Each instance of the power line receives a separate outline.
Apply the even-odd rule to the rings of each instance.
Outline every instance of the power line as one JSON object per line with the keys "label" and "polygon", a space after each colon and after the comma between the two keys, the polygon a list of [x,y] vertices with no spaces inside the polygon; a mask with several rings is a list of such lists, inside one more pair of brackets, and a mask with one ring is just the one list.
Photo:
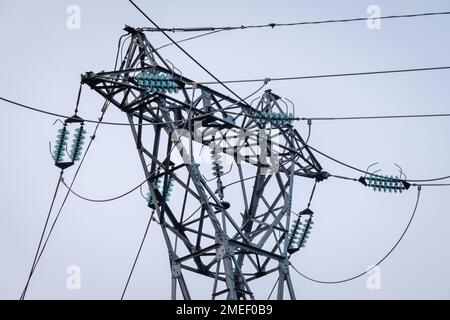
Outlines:
{"label": "power line", "polygon": [[[378,119],[409,118],[441,117],[446,117],[450,116],[450,114],[441,113],[443,114],[429,114],[407,115],[397,115],[375,116],[346,117],[321,117],[299,118],[301,120],[350,120],[373,119]],[[67,118],[71,117],[59,114],[58,114],[41,109],[22,104],[2,97],[0,99],[11,104],[19,106],[29,110],[41,113],[47,114],[58,117]],[[324,153],[309,145],[308,147],[317,152],[323,156],[342,165],[364,174],[371,174],[366,171],[345,163]],[[103,122],[91,120],[83,120],[86,122],[108,125],[129,126],[129,123],[107,122]],[[407,181],[414,182],[428,182],[448,179],[450,176],[446,176],[444,177],[435,178],[429,179],[409,180]],[[155,123],[141,124],[143,125],[147,125],[166,124],[170,122],[162,122],[160,123]],[[101,200],[88,199],[83,199],[88,201],[93,200],[93,202],[106,202]],[[221,109],[216,112],[222,111]],[[262,88],[260,88],[256,91],[258,91]],[[191,118],[195,120],[195,117]]]}
{"label": "power line", "polygon": [[[104,106],[102,109],[101,118],[100,116],[100,121],[97,125],[86,148],[86,150],[77,168],[73,177],[70,185],[67,192],[64,197],[63,201],[55,217],[45,240],[43,244],[39,254],[32,269],[30,275],[30,279],[32,275],[33,275],[51,236],[55,226],[66,203],[71,189],[73,186],[86,157],[94,140],[96,136],[96,133],[107,109],[108,102],[106,100]],[[25,299],[26,292],[28,288],[28,285],[24,290],[21,299]],[[61,182],[61,176],[60,179]]]}
{"label": "power line", "polygon": [[415,216],[419,202],[420,198],[421,191],[421,187],[419,185],[418,189],[416,202],[411,216],[403,232],[397,241],[391,249],[384,255],[382,259],[377,262],[377,263],[367,270],[356,275],[351,277],[335,281],[327,281],[313,278],[306,275],[299,270],[290,262],[289,263],[292,267],[294,271],[304,278],[308,280],[316,283],[325,284],[338,284],[354,280],[368,273],[372,270],[380,265],[387,259],[400,243],[404,237],[410,226]]}
{"label": "power line", "polygon": [[171,37],[164,31],[142,10],[133,0],[129,0],[130,3],[158,30],[167,38],[187,56],[210,76],[236,97],[238,98],[238,100],[247,106],[251,108],[251,106],[231,89],[222,82],[213,74],[206,68],[197,60],[183,48]]}
{"label": "power line", "polygon": [[[195,63],[216,81],[236,97],[243,103],[248,107],[251,108],[251,106],[231,89],[223,82],[221,81],[205,67],[177,43],[150,18],[139,6],[135,4],[133,0],[128,1],[158,30],[176,46]],[[340,74],[328,75],[314,76],[315,77],[337,77],[362,75],[391,73],[408,72],[426,71],[433,70],[450,69],[450,65],[445,67],[438,67],[424,68],[408,69],[390,70],[380,71],[376,71],[360,73],[354,73]],[[290,77],[289,79],[302,79],[306,77]],[[308,78],[312,78],[313,76],[307,76]],[[267,78],[262,81],[267,82]],[[284,78],[278,78],[280,81]],[[289,80],[286,77],[284,80]]]}
{"label": "power line", "polygon": [[400,73],[415,72],[430,71],[445,70],[450,69],[450,66],[438,66],[436,67],[410,68],[408,69],[395,69],[389,70],[369,71],[360,72],[344,73],[328,74],[316,75],[296,76],[282,77],[272,77],[249,79],[226,80],[224,81],[211,81],[197,82],[198,84],[207,85],[227,83],[245,83],[269,81],[280,81],[303,80],[310,79],[329,78],[342,77],[357,76],[374,75],[387,74]]}
{"label": "power line", "polygon": [[322,121],[327,120],[325,121],[332,120],[368,120],[385,119],[389,119],[412,118],[416,118],[439,117],[449,117],[450,113],[439,113],[437,114],[420,114],[398,115],[391,115],[369,116],[358,116],[336,117],[303,117],[299,119],[302,120],[307,120]]}
{"label": "power line", "polygon": [[63,179],[62,181],[63,185],[73,194],[77,197],[83,200],[90,202],[101,203],[114,201],[124,197],[130,194],[138,189],[148,181],[150,179],[146,179],[138,185],[127,191],[117,196],[112,197],[103,199],[96,199],[90,198],[83,196],[76,192],[67,185]]}
{"label": "power line", "polygon": [[271,23],[255,25],[226,26],[214,27],[215,26],[199,27],[174,27],[170,28],[164,27],[152,27],[142,28],[141,30],[149,32],[156,32],[160,31],[169,32],[193,32],[216,31],[226,31],[250,29],[268,28],[297,26],[336,23],[342,23],[362,21],[372,21],[393,19],[406,18],[426,17],[444,15],[449,15],[450,11],[444,11],[442,12],[431,12],[397,15],[392,15],[376,17],[363,17],[340,19],[335,19],[311,21],[303,21],[288,23]]}
{"label": "power line", "polygon": [[[442,66],[440,67],[432,67],[420,68],[402,69],[348,73],[333,74],[313,75],[288,77],[251,79],[221,81],[214,77],[217,80],[213,82],[199,82],[197,83],[205,85],[212,84],[236,83],[255,82],[263,82],[264,85],[271,81],[297,80],[306,79],[326,78],[370,75],[396,73],[414,72],[443,70],[450,69],[450,66]],[[425,114],[423,115],[392,115],[370,116],[340,117],[307,117],[299,118],[299,120],[314,120],[318,121],[323,120],[351,120],[374,119],[414,118],[431,117],[448,117],[450,114]],[[56,117],[67,119],[71,117],[70,116],[45,110],[41,108],[34,107],[5,98],[0,96],[0,100],[19,107],[32,111]],[[176,120],[172,122],[149,123],[137,124],[142,126],[153,125],[162,125],[172,123],[182,122],[184,120]],[[129,123],[111,122],[102,121],[101,124],[119,126],[129,126]],[[232,93],[248,106],[250,106],[245,101],[248,97],[242,99],[238,96],[226,86],[224,87]],[[99,120],[84,119],[85,122],[89,123],[100,124]],[[220,111],[216,111],[201,116],[215,113]]]}
{"label": "power line", "polygon": [[[341,165],[349,168],[363,174],[368,174],[372,175],[375,177],[385,178],[383,176],[377,175],[358,168],[352,165],[348,164],[329,155],[315,148],[310,145],[307,145],[310,149],[331,160]],[[450,176],[444,176],[440,177],[427,179],[406,179],[406,181],[411,182],[430,182],[434,181],[445,180],[450,178]],[[343,177],[349,180],[353,180],[353,178],[349,178]]]}
{"label": "power line", "polygon": [[25,296],[35,268],[36,266],[38,257],[45,234],[50,218],[53,207],[56,199],[63,174],[63,170],[61,170],[59,178],[54,193],[45,222],[40,238],[35,254],[35,256],[24,288],[21,294],[20,299],[21,300],[23,300]]}
{"label": "power line", "polygon": [[[0,96],[0,100],[19,107],[32,111],[52,116],[60,118],[67,119],[71,118],[71,116],[61,114],[45,110],[45,109],[34,107],[5,98]],[[129,123],[121,122],[110,122],[102,121],[87,119],[83,119],[84,122],[89,123],[105,125],[122,126],[129,126]],[[202,114],[199,116],[190,118],[193,120],[201,119],[206,116],[221,112],[227,110],[235,108],[235,104],[230,105],[230,106],[207,113]],[[136,126],[146,126],[165,125],[169,124],[174,123],[184,122],[186,120],[178,120],[162,122],[154,122],[150,123],[134,124]],[[265,84],[249,96],[249,97],[257,93]]]}
{"label": "power line", "polygon": [[[199,35],[186,38],[176,41],[176,43],[180,43],[192,40],[210,35],[220,32],[224,30],[218,30],[214,31],[203,33]],[[157,51],[169,46],[173,45],[175,45],[171,42],[154,49]]]}
{"label": "power line", "polygon": [[141,252],[142,248],[147,236],[150,225],[153,219],[154,211],[153,211],[150,217],[148,222],[142,239],[137,253],[135,258],[127,280],[126,284],[124,288],[121,296],[121,300],[123,300],[125,294],[136,265]]}

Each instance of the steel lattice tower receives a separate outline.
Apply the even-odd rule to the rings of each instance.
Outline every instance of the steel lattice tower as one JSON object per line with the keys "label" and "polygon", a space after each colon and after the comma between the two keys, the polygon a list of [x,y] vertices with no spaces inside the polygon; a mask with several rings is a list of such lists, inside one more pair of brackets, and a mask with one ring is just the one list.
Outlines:
{"label": "steel lattice tower", "polygon": [[[82,81],[126,114],[148,185],[148,205],[155,214],[167,246],[172,278],[172,298],[176,299],[178,285],[184,299],[190,299],[189,286],[184,277],[184,272],[192,272],[211,278],[212,298],[226,295],[227,299],[254,299],[251,283],[273,272],[278,272],[278,299],[283,299],[286,287],[290,298],[296,299],[289,271],[289,256],[301,247],[295,232],[303,215],[292,215],[294,177],[301,176],[319,181],[328,177],[292,124],[292,114],[286,112],[280,98],[268,89],[254,108],[182,76],[157,52],[141,30],[125,27],[131,38],[126,53],[117,71],[93,73],[89,72],[82,76]],[[212,154],[206,166],[194,154],[194,148],[202,146],[201,154]],[[170,199],[170,192],[177,193],[177,201]],[[234,175],[238,179],[227,181]],[[289,229],[294,221],[294,231]]]}

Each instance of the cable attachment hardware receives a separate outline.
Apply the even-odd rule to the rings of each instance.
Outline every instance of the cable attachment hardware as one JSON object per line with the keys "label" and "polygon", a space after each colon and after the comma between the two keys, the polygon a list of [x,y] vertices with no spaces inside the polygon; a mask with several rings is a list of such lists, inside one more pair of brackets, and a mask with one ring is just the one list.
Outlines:
{"label": "cable attachment hardware", "polygon": [[[392,192],[397,193],[397,192],[401,193],[405,190],[407,190],[410,188],[411,184],[406,181],[406,176],[403,172],[402,168],[396,164],[395,164],[399,169],[399,176],[384,176],[375,174],[381,170],[377,170],[371,173],[367,174],[363,177],[362,176],[357,180],[365,186],[373,188],[374,191]],[[379,163],[374,163],[367,168],[366,172],[369,172],[369,168]]]}
{"label": "cable attachment hardware", "polygon": [[[62,170],[72,166],[74,162],[79,160],[81,155],[82,146],[84,143],[86,131],[84,129],[84,120],[76,114],[75,115],[67,119],[63,122],[59,120],[54,122],[61,122],[64,126],[58,130],[57,139],[53,146],[53,152],[51,149],[51,143],[50,146],[50,150],[51,154],[56,166]],[[80,127],[77,129],[75,129],[75,133],[73,139],[70,153],[67,152],[67,145],[70,133],[68,129],[68,125],[75,123],[80,123]],[[65,160],[66,156],[66,153],[68,153],[68,161]]]}
{"label": "cable attachment hardware", "polygon": [[[285,99],[291,104],[290,108],[285,101],[278,96],[272,93],[271,90],[266,90],[259,103],[257,109],[260,112],[255,112],[253,116],[255,123],[259,125],[264,128],[266,125],[285,126],[291,125],[295,119],[295,108],[293,103],[289,99]],[[265,83],[270,80],[270,78],[266,78]],[[281,102],[285,105],[284,109],[280,103]]]}

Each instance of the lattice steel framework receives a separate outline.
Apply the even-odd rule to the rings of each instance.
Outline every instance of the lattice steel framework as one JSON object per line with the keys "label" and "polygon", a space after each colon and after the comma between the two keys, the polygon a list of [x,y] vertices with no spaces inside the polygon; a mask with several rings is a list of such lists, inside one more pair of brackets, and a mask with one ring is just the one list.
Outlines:
{"label": "lattice steel framework", "polygon": [[[230,299],[255,299],[250,284],[260,278],[278,272],[278,299],[283,299],[286,287],[290,298],[296,299],[289,271],[289,256],[300,248],[292,248],[294,234],[288,230],[294,219],[292,211],[294,176],[302,176],[320,181],[328,177],[292,124],[293,114],[286,111],[282,99],[268,90],[262,96],[255,108],[184,77],[157,52],[141,30],[125,27],[131,38],[118,71],[93,73],[89,72],[82,76],[82,81],[126,114],[148,184],[148,205],[155,213],[167,246],[172,278],[172,298],[176,299],[179,291],[184,299],[190,299],[189,286],[184,276],[184,272],[192,272],[211,278],[212,298],[223,297]],[[204,156],[211,153],[212,171],[208,162],[205,166]],[[171,191],[178,195],[170,200]]]}

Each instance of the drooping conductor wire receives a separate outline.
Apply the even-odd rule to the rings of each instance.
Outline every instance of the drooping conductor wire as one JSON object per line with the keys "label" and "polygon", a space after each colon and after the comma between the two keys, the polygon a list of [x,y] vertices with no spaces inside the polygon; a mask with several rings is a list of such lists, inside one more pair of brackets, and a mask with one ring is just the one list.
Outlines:
{"label": "drooping conductor wire", "polygon": [[[77,115],[82,89],[82,85],[80,85],[74,115],[63,122],[59,120],[63,125],[57,132],[57,137],[52,149],[50,144],[50,152],[55,165],[57,167],[61,169],[56,188],[52,200],[46,219],[40,238],[38,246],[36,250],[34,259],[24,288],[20,297],[22,301],[25,297],[26,293],[32,276],[45,246],[46,242],[43,242],[50,220],[50,218],[59,188],[60,185],[63,179],[64,170],[74,165],[75,162],[80,160],[82,149],[86,135],[86,131],[84,128],[84,120]],[[67,146],[70,133],[68,126],[79,124],[79,127],[75,129],[75,133],[73,137],[70,153],[67,152]]]}

